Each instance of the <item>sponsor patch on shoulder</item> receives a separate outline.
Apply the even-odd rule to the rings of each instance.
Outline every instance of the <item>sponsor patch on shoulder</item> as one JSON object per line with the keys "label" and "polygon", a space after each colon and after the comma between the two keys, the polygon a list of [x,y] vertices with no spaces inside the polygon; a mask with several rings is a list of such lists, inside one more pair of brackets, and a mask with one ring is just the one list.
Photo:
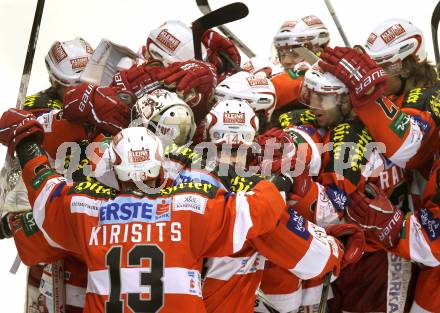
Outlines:
{"label": "sponsor patch on shoulder", "polygon": [[308,240],[310,236],[310,234],[307,228],[306,221],[306,219],[302,216],[295,210],[289,207],[288,212],[290,216],[287,224],[287,228],[303,239]]}
{"label": "sponsor patch on shoulder", "polygon": [[401,112],[397,115],[397,116],[392,122],[389,126],[394,133],[395,133],[401,138],[404,136],[405,132],[408,128],[410,125],[410,120],[409,116]]}
{"label": "sponsor patch on shoulder", "polygon": [[204,214],[208,199],[200,195],[194,194],[182,194],[173,196],[172,205],[172,211],[191,211],[200,214]]}
{"label": "sponsor patch on shoulder", "polygon": [[437,239],[440,235],[440,219],[435,217],[431,211],[425,208],[421,208],[423,209],[418,210],[416,214],[418,217],[422,226],[425,230],[430,240],[433,241]]}

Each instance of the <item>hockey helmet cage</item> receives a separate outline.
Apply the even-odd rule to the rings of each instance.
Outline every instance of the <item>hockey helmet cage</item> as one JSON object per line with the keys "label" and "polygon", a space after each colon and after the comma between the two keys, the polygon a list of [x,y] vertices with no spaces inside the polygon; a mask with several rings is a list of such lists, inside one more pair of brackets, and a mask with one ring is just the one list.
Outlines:
{"label": "hockey helmet cage", "polygon": [[156,135],[164,141],[171,139],[177,144],[182,145],[190,141],[194,135],[196,126],[192,110],[176,93],[162,89],[158,89],[148,94],[145,95],[137,101],[136,108],[144,126],[151,129],[154,128]]}
{"label": "hockey helmet cage", "polygon": [[50,78],[64,86],[72,86],[80,83],[80,76],[91,57],[93,53],[92,47],[83,39],[78,37],[73,40],[61,42],[57,41],[53,43],[45,58],[46,65]]}

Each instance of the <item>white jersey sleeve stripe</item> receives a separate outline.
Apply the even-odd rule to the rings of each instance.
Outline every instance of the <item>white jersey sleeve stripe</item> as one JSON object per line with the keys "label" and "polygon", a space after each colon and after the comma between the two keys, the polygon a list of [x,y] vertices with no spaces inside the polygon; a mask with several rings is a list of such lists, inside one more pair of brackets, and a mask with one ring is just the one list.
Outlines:
{"label": "white jersey sleeve stripe", "polygon": [[[169,294],[182,294],[193,295],[198,297],[202,297],[201,286],[201,275],[199,271],[176,267],[164,268],[164,276],[163,280],[164,284],[164,293]],[[141,286],[140,281],[141,273],[149,271],[149,268],[120,268],[121,282],[121,293],[150,293],[150,286]],[[92,293],[100,295],[109,295],[111,290],[109,271],[107,270],[98,270],[88,272],[87,293]]]}
{"label": "white jersey sleeve stripe", "polygon": [[52,178],[47,181],[36,199],[33,206],[33,214],[35,221],[39,228],[42,232],[49,245],[53,247],[58,248],[64,249],[64,248],[51,239],[45,230],[44,231],[43,224],[45,219],[46,209],[46,204],[50,195],[57,184],[63,181],[65,179],[58,177]]}
{"label": "white jersey sleeve stripe", "polygon": [[440,265],[440,262],[434,256],[431,251],[431,249],[424,236],[422,228],[416,217],[413,215],[410,216],[409,233],[409,245],[410,257],[412,261],[418,262],[423,264],[427,266],[434,267]]}
{"label": "white jersey sleeve stripe", "polygon": [[246,193],[241,191],[237,193],[235,207],[236,212],[236,216],[234,224],[233,237],[233,251],[234,253],[238,251],[242,248],[247,236],[249,230],[253,225],[250,213],[249,202],[248,204]]}
{"label": "white jersey sleeve stripe", "polygon": [[297,276],[302,279],[310,279],[320,274],[324,269],[330,257],[331,253],[331,248],[326,235],[324,229],[318,226],[308,222],[308,229],[313,237],[308,250],[302,258],[296,265],[294,268],[290,269],[291,272]]}
{"label": "white jersey sleeve stripe", "polygon": [[403,168],[410,159],[417,153],[420,148],[423,138],[423,134],[418,125],[410,118],[410,128],[409,133],[401,147],[388,159],[398,166]]}
{"label": "white jersey sleeve stripe", "polygon": [[254,273],[258,270],[263,270],[265,263],[265,257],[256,252],[250,256],[242,257],[228,257],[212,258],[208,259],[206,266],[209,268],[205,276],[210,278],[227,281],[228,280],[235,275],[243,275],[251,273]]}

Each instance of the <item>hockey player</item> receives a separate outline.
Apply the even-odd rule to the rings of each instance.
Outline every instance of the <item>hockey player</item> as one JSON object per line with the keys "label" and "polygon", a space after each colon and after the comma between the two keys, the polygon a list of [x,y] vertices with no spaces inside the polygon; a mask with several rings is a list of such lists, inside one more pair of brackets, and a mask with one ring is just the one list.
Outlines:
{"label": "hockey player", "polygon": [[372,185],[371,190],[367,195],[356,193],[352,196],[352,202],[347,210],[349,217],[367,231],[368,240],[373,242],[383,248],[425,266],[419,275],[415,291],[415,301],[412,305],[410,312],[438,312],[440,307],[436,292],[437,281],[439,276],[440,252],[437,240],[439,236],[439,220],[438,181],[439,164],[438,162],[430,178],[423,196],[423,206],[414,212],[405,215],[401,210],[392,205],[383,193]]}
{"label": "hockey player", "polygon": [[[145,59],[149,61],[157,60],[162,61],[165,65],[169,65],[175,62],[180,62],[194,59],[194,51],[192,33],[191,28],[182,22],[177,20],[169,20],[164,23],[158,28],[151,30],[147,39],[146,46],[142,47],[141,52]],[[236,72],[236,67],[239,67],[241,62],[241,56],[238,50],[232,41],[222,36],[218,33],[212,30],[207,30],[202,38],[203,48],[203,59],[212,64],[216,67],[219,81]],[[233,64],[229,63],[222,54],[226,54]]]}
{"label": "hockey player", "polygon": [[[85,260],[89,270],[85,312],[121,312],[129,309],[140,312],[146,310],[168,312],[180,312],[183,305],[190,312],[205,312],[200,296],[200,261],[203,256],[228,255],[240,249],[246,239],[255,238],[273,229],[282,214],[285,205],[283,199],[273,184],[266,181],[257,182],[252,194],[243,192],[228,195],[209,184],[190,183],[164,189],[158,194],[145,194],[135,185],[155,187],[160,179],[162,150],[160,140],[143,128],[133,128],[124,130],[113,139],[111,146],[112,162],[122,186],[122,193],[115,196],[103,194],[86,188],[84,184],[67,184],[62,176],[48,172],[50,168],[40,144],[42,129],[33,117],[24,112],[11,109],[4,114],[1,120],[1,142],[8,145],[11,150],[16,148],[23,168],[23,177],[27,186],[37,223],[47,237],[67,251],[81,255]],[[342,251],[335,245],[334,253],[342,257]],[[141,260],[147,258],[152,261],[146,263]]]}
{"label": "hockey player", "polygon": [[[379,95],[384,82],[380,75],[371,80],[371,86],[377,86],[376,94],[359,93],[356,98],[351,91],[353,84],[349,79],[350,74],[344,73],[334,74],[342,80],[345,91],[342,95],[332,95],[333,89],[324,87],[327,97],[315,91],[310,93],[310,104],[320,126],[331,127],[323,143],[333,142],[333,149],[323,155],[323,167],[318,180],[334,193],[332,199],[336,207],[343,210],[346,206],[349,195],[356,190],[362,191],[366,181],[375,181],[381,188],[386,191],[391,201],[400,206],[406,211],[410,210],[405,197],[407,188],[404,172],[380,154],[381,148],[376,149],[368,130],[360,120],[355,118],[351,110],[351,105],[355,106],[358,102]],[[353,312],[384,311],[386,306],[402,306],[405,301],[410,272],[410,264],[404,260],[392,255],[387,255],[379,251],[366,254],[357,265],[348,267],[337,283],[336,310],[345,310]],[[363,63],[354,57],[353,59],[347,58],[349,64],[355,64],[360,74],[360,81],[368,75],[381,69],[369,63]],[[382,280],[376,279],[374,283],[367,280],[360,281],[349,278],[359,276],[359,271],[372,273],[367,277],[373,277],[373,271],[385,271],[392,270],[394,275],[381,275]],[[387,286],[398,282],[401,287],[398,292],[392,291]],[[377,298],[374,302],[369,299],[374,292],[368,288],[375,288],[374,294],[381,294],[381,299]],[[347,153],[347,145],[354,146],[355,150]],[[383,127],[384,122],[376,122],[375,128]],[[306,84],[312,90],[318,88],[314,84]],[[348,160],[349,164],[345,167],[340,165]],[[328,69],[327,64],[321,63],[323,68]],[[327,61],[327,56],[323,52],[322,57]],[[356,303],[350,301],[350,299],[357,299]],[[336,73],[330,68],[330,73]]]}
{"label": "hockey player", "polygon": [[215,97],[216,101],[234,99],[238,99],[247,101],[255,112],[259,120],[259,131],[264,132],[270,123],[272,114],[275,108],[277,102],[277,98],[275,94],[275,89],[270,79],[263,76],[251,74],[247,72],[243,71],[230,76],[216,86]]}
{"label": "hockey player", "polygon": [[[278,31],[274,38],[274,45],[277,51],[278,60],[284,68],[284,72],[273,77],[272,82],[275,87],[278,100],[276,108],[279,109],[289,104],[297,103],[303,80],[302,78],[304,71],[310,66],[304,62],[305,60],[293,49],[299,46],[305,47],[318,54],[328,45],[329,39],[329,34],[327,29],[320,19],[314,15],[310,15],[297,20],[285,22]],[[281,111],[274,115],[276,119],[284,111]]]}
{"label": "hockey player", "polygon": [[46,112],[53,109],[61,109],[64,96],[67,87],[80,84],[80,76],[93,53],[92,47],[82,38],[75,38],[74,40],[64,41],[63,42],[57,41],[53,43],[45,58],[46,67],[48,71],[51,87],[36,94],[26,97],[24,109],[31,110],[35,115],[39,112]]}
{"label": "hockey player", "polygon": [[[266,258],[275,264],[285,269],[286,273],[298,281],[298,278],[307,279],[316,276],[321,277],[323,273],[320,268],[313,269],[314,265],[310,264],[305,271],[293,268],[290,262],[299,257],[301,263],[305,262],[312,250],[318,251],[311,244],[305,252],[297,246],[297,236],[301,236],[298,232],[288,233],[280,229],[266,235],[277,253],[258,249],[259,245],[252,242],[235,254],[228,257],[218,258],[212,258],[207,261],[207,270],[203,288],[204,301],[208,312],[253,312],[254,294],[261,280]],[[246,102],[237,100],[224,100],[217,103],[207,116],[207,124],[208,140],[223,149],[219,151],[218,160],[219,164],[226,163],[244,169],[248,168],[249,160],[242,156],[246,154],[245,150],[252,145],[252,141],[258,128],[258,120],[250,107]],[[346,246],[345,260],[342,266],[346,263],[355,262],[363,251],[361,235],[349,226],[342,225],[337,229],[328,230],[328,234],[337,236],[343,232],[347,234],[352,234],[355,239]],[[244,184],[245,180],[242,178],[224,183],[225,188],[235,191],[242,189],[247,190],[253,186]],[[316,225],[308,222],[291,207],[287,210],[296,214],[295,220],[308,223],[310,229],[325,231]],[[224,153],[225,144],[232,148],[230,157]],[[292,247],[283,246],[290,242]],[[286,260],[281,261],[280,257]],[[323,261],[327,258],[323,256]],[[294,185],[299,183],[295,181]]]}

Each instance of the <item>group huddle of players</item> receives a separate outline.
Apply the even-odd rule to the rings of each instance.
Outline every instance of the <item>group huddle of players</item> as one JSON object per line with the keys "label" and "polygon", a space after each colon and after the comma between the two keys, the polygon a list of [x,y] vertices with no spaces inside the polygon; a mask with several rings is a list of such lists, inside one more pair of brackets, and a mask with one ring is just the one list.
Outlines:
{"label": "group huddle of players", "polygon": [[[273,40],[276,55],[271,61],[255,57],[242,64],[240,53],[232,41],[209,29],[203,36],[203,61],[195,60],[191,29],[180,21],[169,21],[151,31],[137,58],[122,59],[110,85],[91,84],[81,76],[94,51],[83,38],[53,43],[45,59],[52,87],[27,98],[23,109],[8,109],[0,119],[0,140],[19,161],[22,178],[7,196],[0,226],[0,239],[13,237],[21,260],[30,267],[26,312],[279,312],[321,312],[326,300],[328,312],[440,312],[440,301],[437,292],[440,252],[440,204],[439,165],[436,161],[440,140],[440,88],[435,67],[428,62],[422,31],[405,19],[389,19],[376,27],[362,46],[330,48],[328,30],[319,18],[312,15],[283,23]],[[59,289],[53,275],[55,264],[63,261],[64,281]],[[329,278],[331,283],[328,299],[320,299]]]}

